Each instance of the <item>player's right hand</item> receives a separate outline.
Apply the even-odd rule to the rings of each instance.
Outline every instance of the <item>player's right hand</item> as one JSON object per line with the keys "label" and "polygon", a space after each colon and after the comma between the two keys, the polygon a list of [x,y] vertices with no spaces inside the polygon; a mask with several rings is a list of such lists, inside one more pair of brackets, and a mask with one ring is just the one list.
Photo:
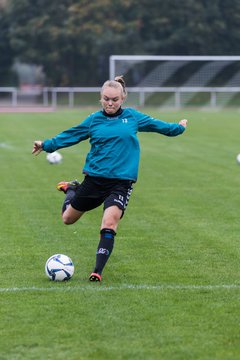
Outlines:
{"label": "player's right hand", "polygon": [[43,149],[42,148],[42,144],[43,142],[39,140],[38,141],[34,141],[34,145],[32,150],[32,154],[38,155]]}

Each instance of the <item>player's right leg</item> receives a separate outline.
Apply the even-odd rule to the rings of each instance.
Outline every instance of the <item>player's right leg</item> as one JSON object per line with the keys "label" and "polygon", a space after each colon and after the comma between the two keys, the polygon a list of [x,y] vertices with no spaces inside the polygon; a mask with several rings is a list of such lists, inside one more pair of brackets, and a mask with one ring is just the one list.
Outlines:
{"label": "player's right leg", "polygon": [[66,194],[68,190],[73,190],[75,191],[80,184],[77,180],[74,180],[69,182],[65,181],[59,182],[56,187],[58,189],[56,190],[62,191]]}
{"label": "player's right leg", "polygon": [[56,186],[59,191],[63,191],[66,195],[63,205],[62,210],[62,219],[64,223],[64,224],[69,225],[75,223],[84,213],[85,212],[74,209],[71,205],[71,201],[75,195],[76,191],[80,184],[77,180],[76,180],[68,182],[64,181],[63,181],[57,184],[57,186]]}
{"label": "player's right leg", "polygon": [[68,206],[64,212],[62,214],[62,219],[64,223],[64,224],[69,225],[75,223],[78,219],[79,221],[80,217],[85,213],[81,211],[79,211],[75,209],[70,205],[68,205]]}

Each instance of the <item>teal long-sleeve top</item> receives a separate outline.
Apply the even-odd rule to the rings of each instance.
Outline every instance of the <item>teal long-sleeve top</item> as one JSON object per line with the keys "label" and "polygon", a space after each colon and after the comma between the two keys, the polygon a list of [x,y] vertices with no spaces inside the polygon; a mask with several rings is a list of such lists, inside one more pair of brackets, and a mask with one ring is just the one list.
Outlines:
{"label": "teal long-sleeve top", "polygon": [[83,169],[83,173],[92,176],[136,181],[138,176],[138,171],[140,156],[140,150],[139,141],[137,135],[138,132],[154,132],[168,136],[176,136],[184,133],[185,127],[176,123],[170,123],[160,120],[151,117],[131,108],[120,109],[116,114],[110,116],[103,111],[98,111],[90,115],[80,124],[60,133],[56,136],[43,142],[43,150],[47,152],[53,152],[59,149],[74,145],[84,140],[89,139],[91,147],[86,159]]}

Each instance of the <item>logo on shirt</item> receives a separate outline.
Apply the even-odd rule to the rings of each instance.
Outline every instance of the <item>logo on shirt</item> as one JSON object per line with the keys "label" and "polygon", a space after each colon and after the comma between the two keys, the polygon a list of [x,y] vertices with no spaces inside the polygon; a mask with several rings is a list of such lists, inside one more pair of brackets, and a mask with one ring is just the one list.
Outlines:
{"label": "logo on shirt", "polygon": [[122,121],[122,123],[128,123],[128,119],[127,118],[123,118]]}

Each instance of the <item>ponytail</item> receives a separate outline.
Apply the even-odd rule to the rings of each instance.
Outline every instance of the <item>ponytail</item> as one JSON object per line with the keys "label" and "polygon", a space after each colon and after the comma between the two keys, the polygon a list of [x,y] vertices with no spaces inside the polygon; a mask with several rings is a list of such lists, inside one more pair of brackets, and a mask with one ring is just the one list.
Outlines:
{"label": "ponytail", "polygon": [[120,83],[123,89],[123,92],[124,96],[127,96],[127,93],[125,81],[123,78],[123,75],[119,76],[116,76],[114,80],[119,83]]}

